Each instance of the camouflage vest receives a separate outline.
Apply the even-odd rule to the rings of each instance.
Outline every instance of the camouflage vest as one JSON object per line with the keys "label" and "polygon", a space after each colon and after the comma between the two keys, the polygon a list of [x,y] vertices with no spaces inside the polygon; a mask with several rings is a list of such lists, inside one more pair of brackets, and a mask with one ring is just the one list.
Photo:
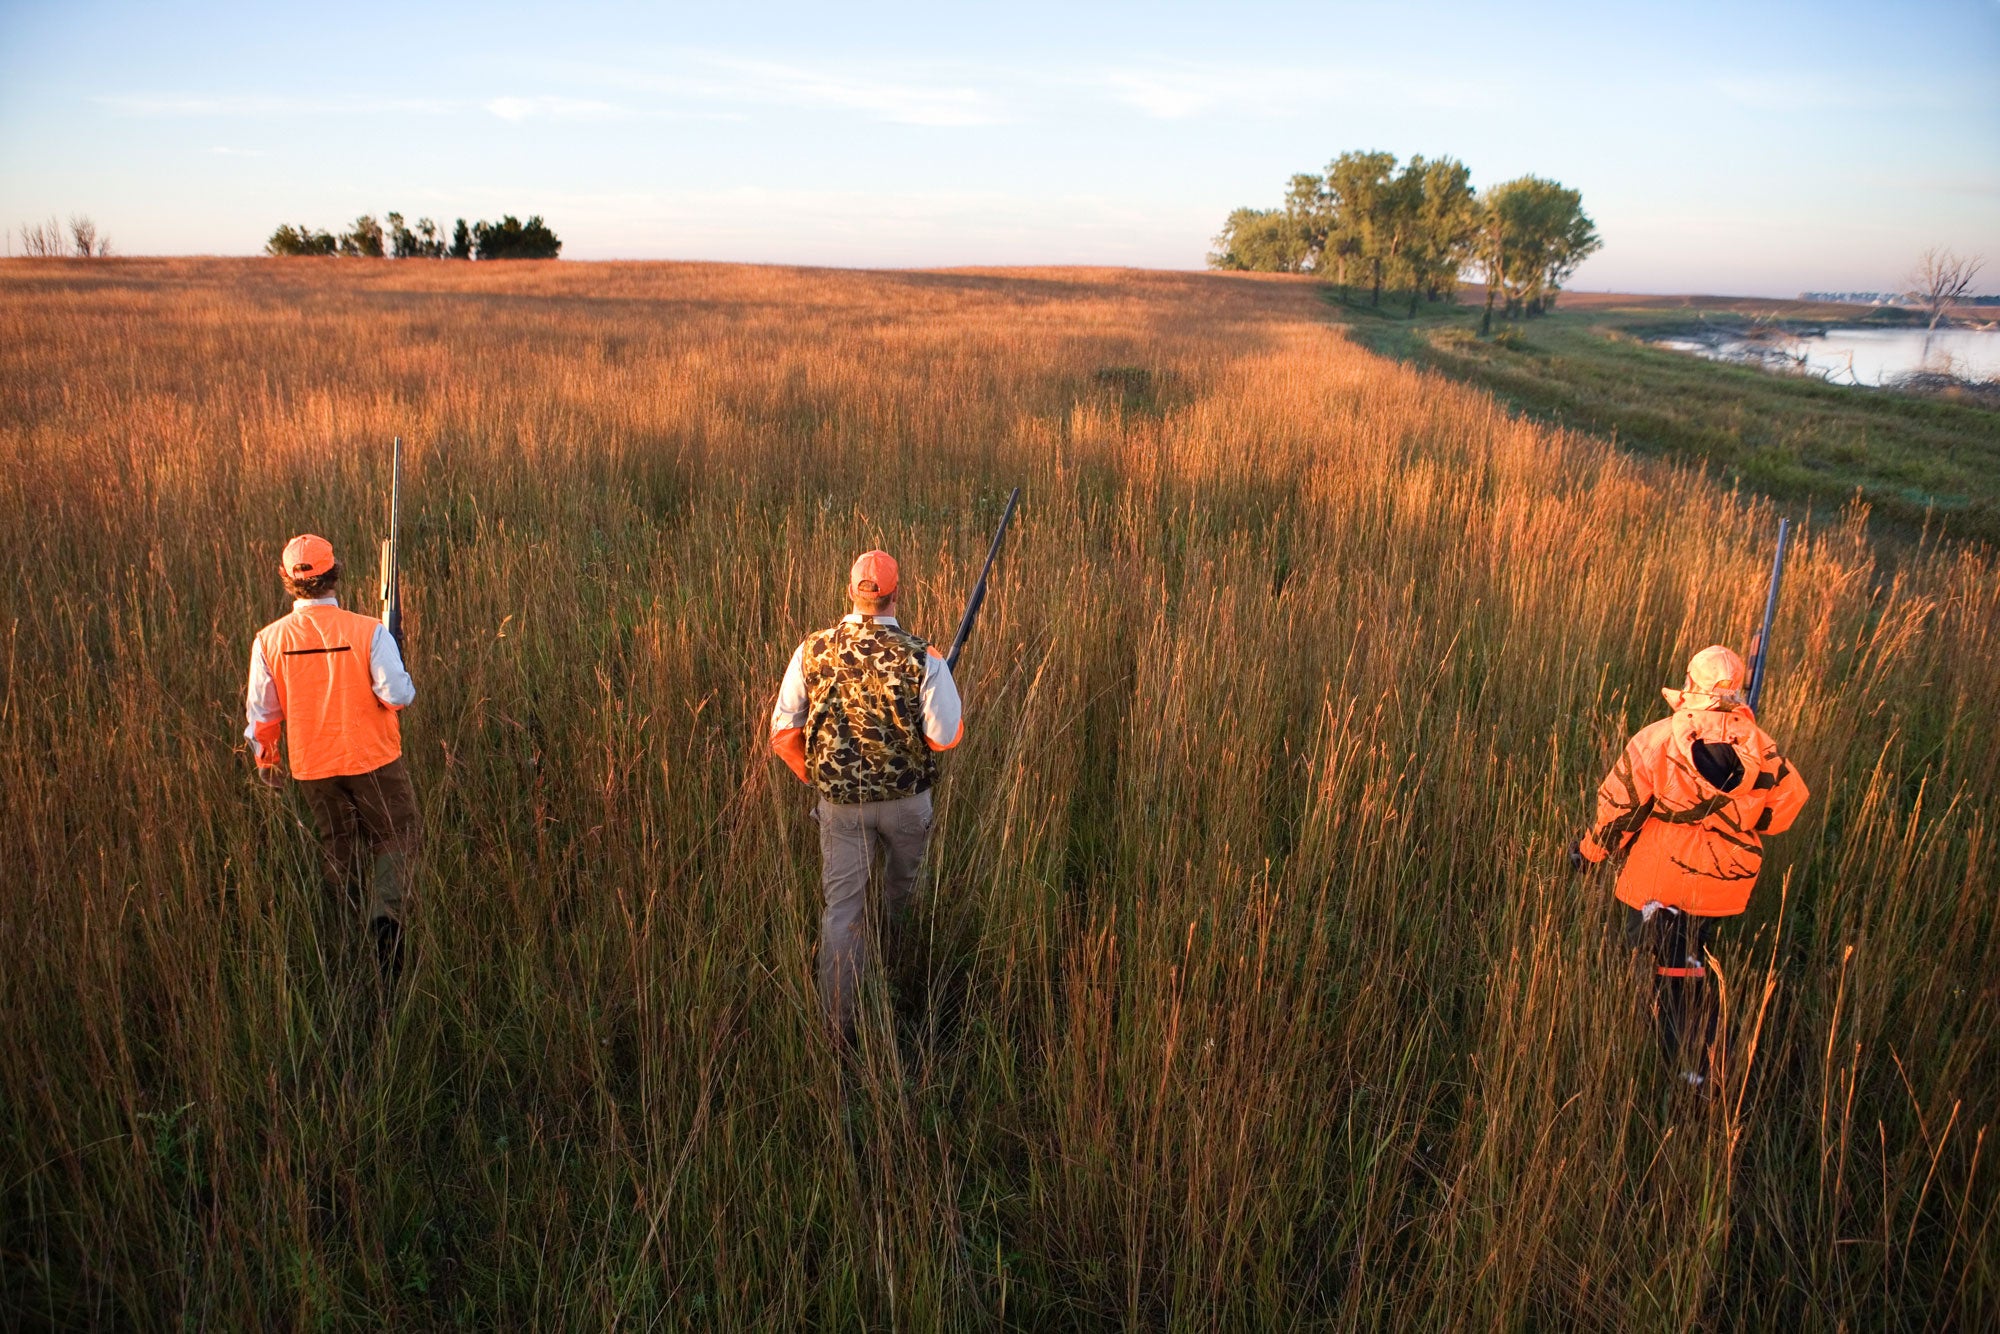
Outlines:
{"label": "camouflage vest", "polygon": [[891,800],[923,793],[933,785],[938,767],[924,736],[922,690],[926,675],[926,641],[897,626],[845,621],[805,639],[801,665],[808,698],[808,714],[804,730],[808,770],[816,789],[830,802],[845,804]]}

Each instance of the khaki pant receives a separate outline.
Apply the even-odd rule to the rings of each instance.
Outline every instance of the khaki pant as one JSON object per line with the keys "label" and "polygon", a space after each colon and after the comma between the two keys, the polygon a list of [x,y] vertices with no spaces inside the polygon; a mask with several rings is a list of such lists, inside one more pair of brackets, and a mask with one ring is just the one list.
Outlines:
{"label": "khaki pant", "polygon": [[821,798],[814,814],[819,826],[823,868],[824,906],[818,964],[818,984],[828,1020],[840,1032],[851,1032],[859,984],[868,956],[867,892],[878,843],[885,857],[881,910],[884,921],[892,924],[906,908],[913,894],[934,819],[929,791],[909,797],[879,802],[840,804]]}
{"label": "khaki pant", "polygon": [[318,828],[324,868],[330,887],[365,908],[364,924],[384,920],[401,924],[408,881],[420,841],[420,821],[416,797],[402,757],[364,774],[299,781]]}

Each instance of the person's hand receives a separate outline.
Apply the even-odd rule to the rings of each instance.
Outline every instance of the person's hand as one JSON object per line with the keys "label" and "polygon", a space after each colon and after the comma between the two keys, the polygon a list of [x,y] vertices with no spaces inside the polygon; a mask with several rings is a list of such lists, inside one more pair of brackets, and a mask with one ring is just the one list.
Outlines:
{"label": "person's hand", "polygon": [[264,786],[273,790],[281,789],[285,780],[285,775],[281,766],[276,765],[258,766],[256,771],[258,779]]}
{"label": "person's hand", "polygon": [[1581,873],[1587,870],[1590,865],[1589,860],[1581,853],[1580,840],[1572,842],[1567,849],[1567,858],[1570,870],[1574,873]]}

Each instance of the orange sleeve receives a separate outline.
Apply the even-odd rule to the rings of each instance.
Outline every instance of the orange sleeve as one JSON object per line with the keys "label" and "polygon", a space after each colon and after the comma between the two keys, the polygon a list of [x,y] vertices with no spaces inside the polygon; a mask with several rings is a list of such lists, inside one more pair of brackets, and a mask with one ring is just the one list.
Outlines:
{"label": "orange sleeve", "polygon": [[1629,846],[1651,814],[1654,792],[1650,750],[1643,733],[1633,738],[1599,788],[1596,819],[1591,829],[1579,842],[1580,851],[1589,862],[1598,863]]}
{"label": "orange sleeve", "polygon": [[935,742],[926,735],[925,740],[930,750],[934,752],[943,752],[953,749],[962,741],[965,728],[964,720],[961,716],[957,731],[950,742],[942,744]]}
{"label": "orange sleeve", "polygon": [[771,743],[772,750],[791,769],[801,782],[810,782],[807,768],[805,743],[802,728],[793,727],[772,732]]}
{"label": "orange sleeve", "polygon": [[1808,799],[1810,794],[1799,772],[1780,756],[1774,775],[1774,786],[1766,799],[1764,813],[1752,828],[1759,834],[1779,834],[1789,829]]}

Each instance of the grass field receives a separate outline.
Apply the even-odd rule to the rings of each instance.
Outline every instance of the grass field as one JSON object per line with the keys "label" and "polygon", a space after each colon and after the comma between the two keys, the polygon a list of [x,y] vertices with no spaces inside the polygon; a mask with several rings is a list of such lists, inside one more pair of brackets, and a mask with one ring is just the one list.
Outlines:
{"label": "grass field", "polygon": [[[1696,649],[1755,626],[1774,514],[1694,473],[1510,415],[1489,396],[1358,347],[1302,280],[1081,270],[876,274],[715,266],[137,260],[0,264],[0,662],[0,1326],[187,1328],[1981,1328],[2000,1315],[1995,795],[2000,792],[2000,571],[1984,549],[1920,542],[1881,568],[1863,517],[1818,507],[1794,549],[1765,717],[1816,793],[1721,952],[1729,1044],[1720,1099],[1676,1096],[1607,928],[1611,885],[1563,866],[1598,777]],[[894,1000],[872,994],[860,1067],[846,1076],[819,1031],[811,984],[818,869],[805,792],[765,751],[767,710],[792,645],[836,616],[851,556],[879,543],[903,560],[906,624],[947,639],[1003,498],[1019,482],[1025,502],[961,678],[970,724],[941,787],[932,889]],[[297,796],[256,791],[237,738],[249,636],[286,607],[272,570],[288,534],[325,533],[369,584],[395,433],[405,438],[407,633],[419,701],[403,720],[429,841],[403,996],[380,1013],[356,926],[321,897]]]}
{"label": "grass field", "polygon": [[1480,304],[1420,306],[1416,319],[1402,319],[1407,307],[1387,300],[1379,310],[1356,302],[1340,305],[1340,316],[1366,346],[1488,390],[1538,420],[1614,438],[1628,450],[1704,467],[1718,480],[1830,518],[1858,495],[1871,509],[1878,531],[1906,541],[1928,530],[2000,544],[2000,410],[1974,401],[1869,390],[1708,361],[1649,344],[1651,338],[1717,323],[1730,327],[1756,320],[1853,323],[1908,322],[1909,313],[1804,302],[1708,297],[1680,298],[1566,294],[1555,312],[1532,320],[1496,324],[1500,340],[1478,338]]}

